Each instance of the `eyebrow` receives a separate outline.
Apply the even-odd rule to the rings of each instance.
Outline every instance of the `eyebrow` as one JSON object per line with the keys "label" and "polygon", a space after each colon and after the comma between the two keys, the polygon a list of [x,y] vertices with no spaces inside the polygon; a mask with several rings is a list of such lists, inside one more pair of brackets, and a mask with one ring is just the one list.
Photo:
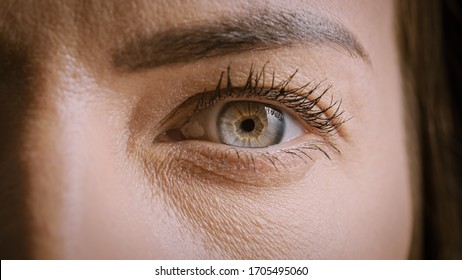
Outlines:
{"label": "eyebrow", "polygon": [[192,26],[175,28],[156,33],[149,36],[137,36],[112,55],[112,61],[115,68],[124,71],[138,71],[176,63],[185,63],[205,58],[215,57],[257,50],[273,49],[298,45],[327,46],[344,53],[354,58],[360,57],[363,61],[370,63],[368,54],[354,34],[341,24],[313,12],[298,12],[262,10],[258,11],[251,11],[245,15],[237,15],[215,22],[210,22]]}

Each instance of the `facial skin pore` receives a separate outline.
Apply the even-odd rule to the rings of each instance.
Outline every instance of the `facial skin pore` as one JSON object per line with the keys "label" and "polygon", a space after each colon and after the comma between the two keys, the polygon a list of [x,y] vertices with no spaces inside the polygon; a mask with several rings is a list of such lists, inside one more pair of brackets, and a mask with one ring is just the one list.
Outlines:
{"label": "facial skin pore", "polygon": [[[76,258],[80,259],[155,258],[165,259],[190,258],[360,259],[407,258],[410,250],[412,222],[411,188],[405,139],[403,96],[394,28],[393,1],[219,1],[6,1],[0,2],[0,203],[0,247],[2,258]],[[224,157],[225,144],[194,140],[158,142],[156,136],[178,125],[188,110],[176,111],[186,100],[207,90],[214,90],[221,75],[229,69],[233,85],[243,87],[251,68],[261,72],[264,66],[266,80],[284,81],[296,72],[289,87],[320,84],[320,89],[330,88],[318,103],[321,109],[341,99],[342,123],[334,137],[328,138],[312,129],[299,138],[258,150],[236,148]],[[318,141],[322,150],[310,149],[304,160],[286,151],[310,141]],[[263,159],[269,155],[276,159],[276,163]],[[312,97],[321,96],[317,90]]]}

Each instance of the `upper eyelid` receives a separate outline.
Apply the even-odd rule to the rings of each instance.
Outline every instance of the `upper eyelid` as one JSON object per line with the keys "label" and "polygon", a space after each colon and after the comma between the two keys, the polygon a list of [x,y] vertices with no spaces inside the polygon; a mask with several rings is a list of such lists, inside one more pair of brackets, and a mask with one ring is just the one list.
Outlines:
{"label": "upper eyelid", "polygon": [[[306,134],[311,136],[304,138],[307,146],[301,150],[300,145],[290,148],[279,148],[281,152],[286,152],[295,156],[312,160],[310,151],[318,151],[330,160],[330,155],[325,149],[313,144],[312,140],[317,139],[332,151],[339,155],[341,150],[337,148],[337,130],[343,123],[342,112],[340,107],[341,101],[334,101],[333,96],[326,104],[321,101],[331,86],[324,81],[307,83],[298,87],[293,87],[289,85],[297,73],[295,70],[287,79],[277,79],[274,71],[269,79],[263,74],[266,64],[259,73],[252,65],[246,79],[240,79],[234,84],[230,68],[222,72],[214,90],[205,90],[190,97],[178,106],[150,131],[156,133],[153,143],[164,142],[163,137],[170,131],[180,131],[183,126],[188,124],[195,115],[207,110],[221,101],[224,103],[239,100],[258,101],[275,106],[296,117],[301,120],[300,114],[303,114],[302,110],[307,110],[306,115],[309,119],[303,119],[306,123]],[[211,146],[203,144],[200,140],[197,144],[208,150]],[[217,147],[217,152],[224,149]],[[286,103],[291,103],[292,108]],[[299,105],[304,103],[305,107]]]}
{"label": "upper eyelid", "polygon": [[[276,70],[270,71],[265,70],[270,62],[265,62],[258,72],[252,62],[247,76],[243,76],[242,68],[235,73],[231,71],[231,64],[220,74],[214,88],[210,90],[205,89],[201,92],[191,95],[162,119],[149,129],[154,134],[163,133],[172,129],[179,129],[185,124],[196,114],[225,99],[233,100],[242,99],[262,101],[286,111],[304,123],[307,130],[317,134],[329,141],[337,141],[338,136],[348,138],[348,134],[342,125],[350,119],[345,119],[341,105],[341,99],[324,97],[325,93],[333,87],[325,80],[301,83],[297,69],[285,78],[275,74]],[[284,89],[284,93],[277,98],[274,98],[277,91]],[[304,102],[302,107],[294,98]],[[273,89],[273,96],[266,94]],[[292,82],[298,85],[293,87]],[[234,76],[238,77],[235,81]]]}
{"label": "upper eyelid", "polygon": [[[197,99],[194,111],[196,113],[215,104],[220,101],[227,98],[261,98],[265,101],[273,102],[295,111],[294,113],[303,119],[308,125],[312,126],[324,135],[336,134],[345,121],[343,118],[343,111],[341,107],[341,100],[335,100],[331,98],[328,104],[323,104],[322,100],[325,94],[332,88],[331,84],[322,88],[323,81],[316,83],[310,82],[298,87],[289,87],[290,83],[298,72],[297,70],[287,78],[277,82],[275,80],[275,71],[272,72],[271,82],[271,86],[266,86],[265,73],[267,62],[263,66],[260,72],[256,71],[252,63],[244,86],[234,86],[233,84],[230,65],[226,71],[226,82],[222,82],[225,72],[224,70],[221,74],[215,90],[202,92],[192,99]],[[321,94],[314,96],[317,91],[321,91]],[[316,106],[318,110],[313,110]],[[221,85],[226,84],[226,87]]]}

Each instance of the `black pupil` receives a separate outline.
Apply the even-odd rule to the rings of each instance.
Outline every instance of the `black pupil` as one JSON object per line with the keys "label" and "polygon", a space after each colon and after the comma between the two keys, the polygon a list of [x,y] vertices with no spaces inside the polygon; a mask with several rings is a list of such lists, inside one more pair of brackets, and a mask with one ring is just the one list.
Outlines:
{"label": "black pupil", "polygon": [[255,128],[255,124],[254,120],[250,119],[245,119],[241,124],[240,126],[242,130],[248,132],[252,132]]}

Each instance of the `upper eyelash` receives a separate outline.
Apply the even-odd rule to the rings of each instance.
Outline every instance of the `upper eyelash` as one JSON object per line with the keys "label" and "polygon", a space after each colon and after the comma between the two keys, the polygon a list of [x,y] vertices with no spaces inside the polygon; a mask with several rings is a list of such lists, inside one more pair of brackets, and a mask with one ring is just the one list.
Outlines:
{"label": "upper eyelash", "polygon": [[[262,99],[279,103],[291,110],[319,134],[324,137],[323,141],[312,139],[296,147],[281,149],[280,153],[288,154],[300,159],[305,162],[314,160],[307,151],[318,151],[331,161],[331,157],[325,147],[330,149],[340,155],[341,152],[332,141],[331,135],[336,133],[341,125],[346,122],[342,117],[344,112],[341,108],[341,100],[334,102],[333,97],[330,98],[328,105],[320,104],[321,100],[332,86],[322,87],[323,82],[317,83],[309,82],[300,87],[288,87],[298,71],[296,71],[286,79],[276,84],[275,71],[272,72],[271,83],[266,80],[265,66],[269,63],[265,63],[258,73],[252,63],[244,86],[234,86],[231,77],[231,69],[229,65],[226,71],[222,71],[216,86],[215,90],[206,90],[191,97],[173,111],[159,123],[160,128],[165,126],[172,116],[182,116],[184,112],[177,114],[185,107],[188,117],[180,117],[182,120],[174,124],[175,129],[181,127],[191,116],[212,106],[225,99],[232,98],[245,98]],[[238,159],[248,168],[255,168],[256,153],[229,146],[226,150],[215,148],[209,151],[217,157],[221,155],[224,165],[229,154],[234,152]],[[268,160],[269,164],[274,167],[277,172],[281,166],[285,170],[285,164],[279,160],[279,154],[261,151],[257,154],[262,158]],[[320,95],[314,96],[318,91],[322,91]]]}
{"label": "upper eyelash", "polygon": [[[341,100],[334,101],[332,96],[328,104],[324,109],[315,109],[321,100],[333,86],[329,85],[323,89],[321,94],[314,98],[310,98],[320,89],[323,82],[319,82],[307,90],[313,82],[309,82],[300,87],[293,88],[289,88],[290,83],[299,70],[297,70],[286,79],[278,83],[275,83],[275,71],[272,72],[271,86],[267,86],[266,75],[265,71],[267,63],[265,63],[260,72],[256,71],[252,63],[244,86],[238,87],[233,86],[231,75],[231,66],[228,66],[226,71],[222,72],[216,86],[215,90],[212,92],[205,90],[200,94],[193,113],[196,113],[209,107],[226,98],[256,98],[254,97],[263,98],[269,101],[275,101],[294,111],[300,118],[322,135],[328,135],[336,132],[342,124],[346,122],[343,118],[344,111],[341,108]],[[222,86],[225,73],[226,75],[226,87]]]}

